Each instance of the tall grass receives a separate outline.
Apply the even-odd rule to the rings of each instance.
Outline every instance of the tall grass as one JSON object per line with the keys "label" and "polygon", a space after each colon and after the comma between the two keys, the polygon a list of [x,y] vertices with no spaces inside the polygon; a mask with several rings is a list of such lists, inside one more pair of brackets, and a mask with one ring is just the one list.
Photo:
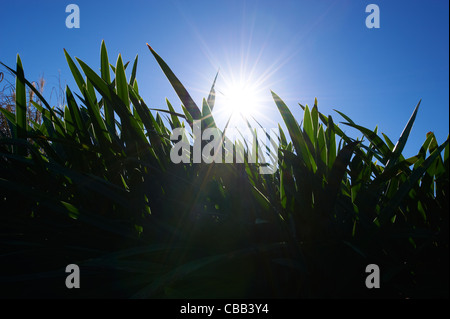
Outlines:
{"label": "tall grass", "polygon": [[[137,81],[138,57],[131,63],[124,63],[121,56],[112,64],[102,41],[99,74],[82,61],[64,53],[77,86],[78,93],[66,86],[64,109],[52,108],[39,91],[26,79],[19,56],[15,70],[3,65],[16,75],[15,113],[1,108],[13,135],[0,137],[1,274],[2,296],[53,297],[133,297],[137,298],[256,297],[394,297],[448,297],[448,250],[449,152],[448,139],[440,146],[432,132],[427,135],[416,156],[404,159],[402,152],[419,109],[417,105],[396,144],[385,135],[358,125],[343,113],[335,111],[347,124],[363,134],[357,139],[344,134],[332,116],[319,113],[317,100],[312,108],[300,105],[304,112],[301,125],[278,95],[272,93],[275,105],[282,116],[287,132],[279,127],[277,163],[278,170],[272,175],[259,175],[260,163],[173,164],[169,155],[174,142],[169,139],[174,128],[185,127],[190,135],[194,120],[202,121],[202,128],[216,127],[213,115],[215,82],[200,109],[163,59],[149,45],[149,49],[183,103],[181,114],[167,100],[167,110],[151,110],[141,97]],[[65,265],[75,263],[81,267],[83,289],[69,290],[64,287]],[[42,122],[28,121],[21,107],[27,86],[41,102],[31,102],[42,115]],[[365,267],[373,262],[382,269],[382,289],[370,290],[365,287]],[[246,155],[252,150],[246,145],[242,146]]]}
{"label": "tall grass", "polygon": [[[16,99],[15,84],[9,81],[8,73],[6,78],[4,77],[4,73],[0,71],[0,81],[1,85],[0,92],[0,108],[5,109],[10,112],[15,112],[16,103],[15,101]],[[37,99],[36,101],[34,92],[32,90],[28,89],[26,93],[27,95],[26,110],[27,114],[26,118],[29,123],[35,122],[40,123],[42,119],[40,113],[34,107],[31,103],[32,100],[37,103],[41,103]],[[0,134],[2,134],[11,137],[11,133],[10,127],[6,118],[0,112]],[[42,94],[44,90],[45,80],[42,75],[37,82],[32,82],[33,86]]]}

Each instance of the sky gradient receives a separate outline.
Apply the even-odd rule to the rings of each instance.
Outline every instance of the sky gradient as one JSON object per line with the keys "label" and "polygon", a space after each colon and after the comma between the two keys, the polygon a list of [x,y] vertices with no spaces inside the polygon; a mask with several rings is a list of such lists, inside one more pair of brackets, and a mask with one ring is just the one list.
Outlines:
{"label": "sky gradient", "polygon": [[[408,156],[416,154],[428,131],[433,131],[441,144],[448,137],[449,127],[449,2],[444,0],[417,1],[303,0],[195,0],[63,1],[50,0],[36,1],[1,1],[0,8],[0,40],[0,61],[14,68],[17,53],[21,55],[26,77],[30,80],[36,80],[43,74],[47,82],[45,94],[55,105],[57,92],[51,90],[67,84],[78,93],[64,56],[63,47],[73,56],[80,58],[95,70],[100,70],[100,42],[105,39],[110,61],[114,64],[120,52],[126,62],[139,56],[137,79],[141,95],[150,107],[166,109],[165,98],[168,98],[177,111],[181,111],[180,102],[146,45],[150,44],[169,65],[199,105],[208,92],[216,73],[220,69],[216,89],[222,92],[231,78],[241,78],[257,84],[261,105],[258,119],[267,128],[276,127],[282,120],[271,97],[271,89],[286,102],[300,123],[303,113],[297,103],[312,105],[316,96],[320,112],[333,115],[336,122],[344,121],[333,109],[341,110],[359,124],[373,129],[377,126],[395,142],[400,135],[416,104],[422,99],[421,107],[404,153]],[[80,29],[68,29],[65,24],[66,16],[65,8],[72,2],[80,7]],[[365,8],[372,2],[380,7],[380,29],[368,29],[365,24],[366,16]],[[219,94],[214,114],[220,127],[221,98]],[[340,124],[353,137],[361,136],[350,129]]]}

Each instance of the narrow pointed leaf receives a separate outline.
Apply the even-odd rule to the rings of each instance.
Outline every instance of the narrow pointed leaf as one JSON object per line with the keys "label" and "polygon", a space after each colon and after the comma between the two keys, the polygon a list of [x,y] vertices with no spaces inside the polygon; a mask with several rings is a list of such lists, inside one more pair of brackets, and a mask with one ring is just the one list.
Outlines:
{"label": "narrow pointed leaf", "polygon": [[81,92],[83,85],[85,85],[86,84],[82,76],[75,63],[70,56],[66,50],[64,49],[65,56],[68,63],[70,69],[77,85]]}
{"label": "narrow pointed leaf", "polygon": [[215,103],[215,94],[216,96],[215,89],[215,85],[219,71],[218,71],[215,77],[208,96],[207,102],[211,110],[212,111],[214,107]]}
{"label": "narrow pointed leaf", "polygon": [[136,55],[133,65],[132,72],[130,78],[129,84],[132,86],[134,85],[136,78],[137,69],[138,59],[138,55]]}
{"label": "narrow pointed leaf", "polygon": [[315,165],[313,161],[312,157],[308,149],[302,133],[298,124],[286,104],[282,101],[280,97],[273,92],[271,92],[274,100],[283,119],[287,127],[292,140],[293,144],[298,156],[300,156],[307,166],[311,171]]}
{"label": "narrow pointed leaf", "polygon": [[405,182],[400,185],[395,195],[390,201],[386,207],[380,213],[380,222],[384,223],[391,219],[397,210],[399,206],[404,198],[417,183],[423,175],[449,143],[449,139],[446,142],[433,151],[427,159],[409,175]]}
{"label": "narrow pointed leaf", "polygon": [[[182,84],[162,58],[153,50],[149,44],[147,45],[149,49],[155,58],[168,79],[186,109],[190,114],[195,121],[201,119],[201,114],[200,110],[193,100],[188,92]],[[190,125],[192,126],[192,122],[188,119]]]}
{"label": "narrow pointed leaf", "polygon": [[129,100],[128,91],[128,84],[126,78],[125,72],[121,55],[119,54],[116,65],[116,92],[119,97],[127,107],[128,109],[130,104]]}
{"label": "narrow pointed leaf", "polygon": [[16,84],[15,99],[16,109],[15,107],[16,116],[17,138],[26,138],[27,124],[27,116],[26,93],[24,77],[24,73],[21,60],[19,55],[17,55],[17,65]]}
{"label": "narrow pointed leaf", "polygon": [[390,157],[386,165],[386,169],[393,165],[395,165],[397,161],[398,161],[405,146],[413,125],[420,105],[421,101],[419,101],[413,112],[398,141],[394,148]]}

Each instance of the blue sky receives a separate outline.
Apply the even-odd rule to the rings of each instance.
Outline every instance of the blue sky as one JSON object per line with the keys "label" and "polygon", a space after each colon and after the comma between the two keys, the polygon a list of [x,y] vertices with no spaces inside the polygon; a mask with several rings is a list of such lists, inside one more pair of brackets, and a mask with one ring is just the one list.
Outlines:
{"label": "blue sky", "polygon": [[[449,132],[449,2],[445,0],[416,1],[304,0],[197,0],[59,1],[53,0],[31,1],[18,0],[1,2],[0,61],[14,67],[17,52],[21,57],[27,78],[34,81],[43,74],[46,79],[46,96],[59,86],[58,77],[60,73],[61,83],[76,89],[63,53],[63,47],[73,56],[80,58],[96,70],[100,67],[100,42],[105,39],[110,59],[114,64],[120,52],[126,62],[139,54],[138,81],[141,94],[150,107],[165,108],[166,96],[177,110],[181,110],[179,100],[146,46],[147,42],[162,56],[186,87],[199,105],[208,92],[215,75],[220,68],[216,89],[224,91],[231,78],[243,78],[257,84],[260,102],[258,119],[269,129],[282,121],[271,98],[270,90],[276,92],[288,105],[300,122],[303,113],[297,103],[312,105],[316,96],[320,112],[333,115],[335,121],[344,121],[332,109],[341,110],[361,125],[371,128],[377,126],[395,142],[401,133],[417,102],[422,99],[421,107],[405,152],[408,157],[414,155],[422,144],[428,131],[434,131],[440,143],[444,142]],[[80,7],[80,29],[69,29],[65,27],[66,7],[71,2]],[[380,29],[368,29],[365,24],[366,16],[365,8],[372,2],[380,7]],[[221,109],[225,108],[219,95],[215,112],[219,122]],[[359,136],[350,129],[339,125],[354,137]],[[55,92],[51,100],[56,103]]]}

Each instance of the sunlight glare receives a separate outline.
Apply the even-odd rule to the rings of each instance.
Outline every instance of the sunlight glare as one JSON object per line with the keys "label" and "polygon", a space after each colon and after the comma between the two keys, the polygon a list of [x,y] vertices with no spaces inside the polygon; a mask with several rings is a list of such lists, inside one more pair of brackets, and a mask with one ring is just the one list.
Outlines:
{"label": "sunlight glare", "polygon": [[231,115],[241,115],[248,119],[251,116],[255,116],[258,111],[258,92],[257,88],[252,85],[248,82],[239,81],[237,82],[232,82],[227,85],[222,93],[224,100],[224,107],[228,109]]}

